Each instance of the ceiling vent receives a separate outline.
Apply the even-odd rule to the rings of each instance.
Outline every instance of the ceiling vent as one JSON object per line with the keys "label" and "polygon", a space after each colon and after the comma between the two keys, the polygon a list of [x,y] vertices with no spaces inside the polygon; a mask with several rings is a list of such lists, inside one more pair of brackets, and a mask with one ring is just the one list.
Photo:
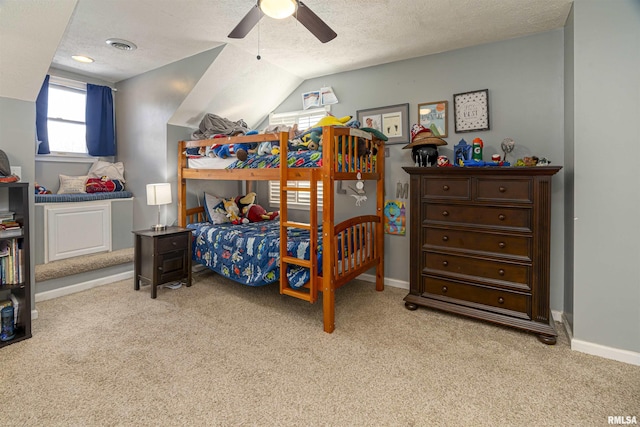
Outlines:
{"label": "ceiling vent", "polygon": [[121,39],[112,38],[107,40],[106,39],[106,43],[111,46],[117,49],[125,51],[132,51],[137,49],[137,46],[133,43],[129,41]]}

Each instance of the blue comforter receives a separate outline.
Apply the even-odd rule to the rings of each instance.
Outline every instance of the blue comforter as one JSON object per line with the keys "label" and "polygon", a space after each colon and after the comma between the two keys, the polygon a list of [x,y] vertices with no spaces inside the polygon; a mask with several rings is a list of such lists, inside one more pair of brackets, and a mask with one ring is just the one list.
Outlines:
{"label": "blue comforter", "polygon": [[[280,248],[279,221],[267,221],[240,225],[225,224],[213,225],[206,223],[189,224],[188,228],[193,228],[193,260],[232,280],[251,286],[262,286],[279,280],[280,274]],[[289,256],[309,260],[309,231],[289,228],[288,232],[287,249]],[[299,288],[305,285],[310,279],[309,269],[288,264],[287,277],[292,288]],[[322,226],[318,231],[318,266],[320,275],[322,264]]]}

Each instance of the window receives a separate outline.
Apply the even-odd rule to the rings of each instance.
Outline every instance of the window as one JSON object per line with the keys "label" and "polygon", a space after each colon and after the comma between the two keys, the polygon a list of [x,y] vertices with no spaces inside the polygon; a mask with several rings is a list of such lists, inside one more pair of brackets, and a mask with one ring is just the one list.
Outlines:
{"label": "window", "polygon": [[[289,208],[308,209],[310,205],[310,192],[300,192],[290,191],[286,193],[288,198],[287,205]],[[279,181],[269,181],[269,203],[273,205],[279,205],[280,201],[280,185]],[[318,208],[322,208],[323,204],[323,195],[322,182],[317,182],[317,204]],[[287,186],[303,188],[309,188],[310,184],[309,181],[289,181]]]}
{"label": "window", "polygon": [[87,153],[85,116],[86,106],[86,84],[65,79],[57,78],[51,76],[49,84],[48,111],[48,118],[47,122],[49,139],[49,148],[51,152]]}
{"label": "window", "polygon": [[[271,113],[269,119],[269,125],[276,125],[281,124],[289,126],[298,125],[298,129],[302,130],[310,127],[324,117],[325,117],[330,110],[329,106],[317,109],[280,113]],[[308,192],[287,192],[288,202],[287,207],[294,208],[304,209],[310,207],[310,196]],[[279,181],[269,181],[269,203],[272,205],[280,205],[280,185]],[[322,208],[322,182],[318,182],[317,193],[317,200],[318,208]],[[307,181],[293,181],[288,183],[289,186],[305,187],[309,189],[310,183]]]}

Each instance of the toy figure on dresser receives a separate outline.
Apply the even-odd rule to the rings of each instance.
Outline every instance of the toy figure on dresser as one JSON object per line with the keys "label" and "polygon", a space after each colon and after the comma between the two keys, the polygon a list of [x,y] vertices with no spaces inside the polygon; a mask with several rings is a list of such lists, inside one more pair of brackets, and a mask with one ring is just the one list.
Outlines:
{"label": "toy figure on dresser", "polygon": [[461,139],[458,144],[454,146],[454,166],[463,166],[465,161],[471,160],[472,156],[472,146],[468,144],[464,139]]}
{"label": "toy figure on dresser", "polygon": [[447,145],[447,142],[440,138],[433,136],[430,130],[419,124],[413,124],[411,131],[411,143],[402,148],[405,149],[412,148],[412,159],[417,167],[429,167],[437,165],[438,154],[437,146]]}

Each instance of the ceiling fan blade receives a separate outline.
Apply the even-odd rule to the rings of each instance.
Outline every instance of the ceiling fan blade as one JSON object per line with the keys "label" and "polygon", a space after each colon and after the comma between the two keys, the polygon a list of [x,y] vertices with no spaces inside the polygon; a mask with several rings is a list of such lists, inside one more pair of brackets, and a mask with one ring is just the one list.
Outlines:
{"label": "ceiling fan blade", "polygon": [[256,4],[244,17],[232,31],[228,36],[230,38],[244,38],[253,28],[260,20],[264,14],[256,2]]}
{"label": "ceiling fan blade", "polygon": [[323,43],[325,43],[335,38],[337,35],[334,31],[301,1],[299,1],[297,11],[293,16],[303,25]]}

